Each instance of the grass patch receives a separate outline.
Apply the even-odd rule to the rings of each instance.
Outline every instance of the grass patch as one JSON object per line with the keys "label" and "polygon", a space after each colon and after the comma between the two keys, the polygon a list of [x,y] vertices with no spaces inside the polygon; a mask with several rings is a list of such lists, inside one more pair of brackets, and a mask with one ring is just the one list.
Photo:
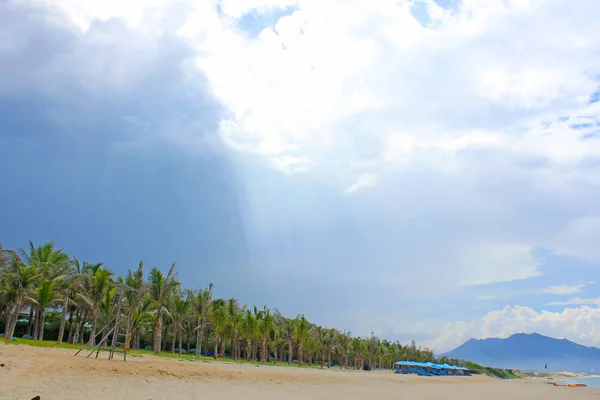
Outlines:
{"label": "grass patch", "polygon": [[[169,351],[162,351],[157,355],[151,350],[142,349],[136,350],[127,351],[127,356],[151,356],[200,362],[224,362],[242,364],[247,364],[271,366],[280,366],[300,368],[309,368],[307,364],[302,365],[294,364],[288,365],[287,362],[267,363],[263,363],[256,361],[236,360],[229,358],[220,358],[214,359],[213,357],[203,356],[196,358],[195,354],[182,354],[181,356],[177,353],[172,353]],[[82,348],[83,344],[77,344],[63,343],[59,345],[54,341],[43,341],[19,338],[15,341],[9,341],[0,336],[0,342],[11,345],[26,345],[35,347],[52,348],[60,348],[65,349],[78,350]],[[320,365],[313,365],[310,368],[320,369]],[[91,347],[88,346],[88,351],[91,351]]]}
{"label": "grass patch", "polygon": [[508,370],[496,368],[482,366],[478,364],[471,362],[466,362],[465,365],[471,371],[478,374],[484,374],[493,377],[501,379],[519,379],[521,378],[512,371],[513,370]]}

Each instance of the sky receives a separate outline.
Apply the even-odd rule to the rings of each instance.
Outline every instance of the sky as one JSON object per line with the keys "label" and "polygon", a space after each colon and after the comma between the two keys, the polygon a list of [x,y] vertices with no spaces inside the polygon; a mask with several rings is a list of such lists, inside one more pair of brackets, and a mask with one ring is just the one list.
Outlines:
{"label": "sky", "polygon": [[534,332],[600,347],[600,30],[600,3],[588,0],[263,0],[1,0],[0,9],[0,240],[9,249],[52,240],[72,256],[91,262],[101,262],[121,275],[140,261],[166,269],[176,260],[182,285],[194,289],[214,283],[216,296],[237,297],[242,303],[273,306],[290,316],[303,313],[312,321],[330,327],[407,342],[413,339],[441,354],[472,338],[505,337],[518,332]]}

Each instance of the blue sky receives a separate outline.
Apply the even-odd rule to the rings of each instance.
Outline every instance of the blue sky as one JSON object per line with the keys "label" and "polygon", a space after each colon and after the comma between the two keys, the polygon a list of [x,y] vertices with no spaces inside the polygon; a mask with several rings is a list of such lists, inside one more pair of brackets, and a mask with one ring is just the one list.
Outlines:
{"label": "blue sky", "polygon": [[218,296],[237,296],[244,304],[268,304],[292,315],[302,312],[316,322],[362,335],[370,333],[404,341],[415,339],[437,351],[445,351],[472,337],[507,336],[516,332],[537,332],[600,347],[600,290],[598,285],[600,218],[599,143],[600,29],[594,21],[600,6],[585,0],[529,1],[363,1],[255,0],[119,2],[11,0],[0,5],[0,240],[9,248],[52,240],[77,258],[102,262],[121,274],[141,260],[166,268],[175,260],[185,287],[203,287],[214,281]]}

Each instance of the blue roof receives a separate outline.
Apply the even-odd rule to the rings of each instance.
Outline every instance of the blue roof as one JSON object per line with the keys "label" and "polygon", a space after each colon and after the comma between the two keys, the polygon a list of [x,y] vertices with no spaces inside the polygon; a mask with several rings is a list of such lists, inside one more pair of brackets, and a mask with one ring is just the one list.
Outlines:
{"label": "blue roof", "polygon": [[450,365],[446,363],[442,364],[437,364],[429,362],[424,363],[422,362],[417,362],[404,360],[402,361],[398,361],[393,364],[396,365],[414,366],[431,368],[442,369],[467,370],[468,368],[460,366],[456,366]]}

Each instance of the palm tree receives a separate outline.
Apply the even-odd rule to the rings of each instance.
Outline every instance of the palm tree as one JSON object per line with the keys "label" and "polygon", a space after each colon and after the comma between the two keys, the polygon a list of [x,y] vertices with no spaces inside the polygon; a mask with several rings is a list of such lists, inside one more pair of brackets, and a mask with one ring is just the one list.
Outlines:
{"label": "palm tree", "polygon": [[166,276],[156,266],[151,270],[149,278],[149,294],[153,304],[156,309],[157,319],[153,334],[153,350],[155,354],[159,354],[161,349],[161,338],[163,326],[163,312],[165,309],[171,296],[179,284],[176,280],[175,263],[173,263]]}
{"label": "palm tree", "polygon": [[189,306],[189,296],[185,299],[179,296],[174,299],[173,306],[173,318],[174,338],[178,335],[178,354],[181,355],[182,353],[182,349],[184,322],[187,315],[187,311]]}
{"label": "palm tree", "polygon": [[359,363],[364,359],[363,348],[363,343],[360,337],[355,337],[351,339],[350,348],[350,353],[352,354],[354,361],[354,368],[359,368],[363,366]]}
{"label": "palm tree", "polygon": [[216,359],[218,355],[219,343],[222,343],[222,353],[224,353],[225,340],[225,336],[229,328],[230,320],[226,304],[223,299],[217,299],[212,302],[210,309],[210,319],[213,330],[214,350],[213,357]]}
{"label": "palm tree", "polygon": [[68,271],[71,262],[69,256],[61,250],[55,248],[54,242],[49,242],[36,247],[30,240],[28,253],[22,249],[20,251],[23,261],[27,264],[36,268],[43,278],[53,278],[62,275]]}
{"label": "palm tree", "polygon": [[211,282],[208,288],[198,290],[192,300],[193,313],[197,319],[196,334],[196,357],[200,357],[202,348],[203,336],[209,324],[208,311],[212,301],[212,295],[213,285]]}
{"label": "palm tree", "polygon": [[9,263],[2,271],[2,279],[5,285],[6,297],[12,300],[13,304],[12,311],[5,325],[5,339],[12,340],[19,313],[26,301],[31,301],[30,292],[39,275],[36,267],[24,264],[16,252],[12,252]]}
{"label": "palm tree", "polygon": [[297,319],[288,318],[282,315],[280,311],[276,308],[275,318],[280,327],[283,338],[287,341],[288,347],[288,353],[287,357],[288,365],[290,365],[292,361],[293,355],[293,350],[294,340],[296,329],[296,325]]}
{"label": "palm tree", "polygon": [[275,321],[270,311],[266,305],[262,309],[256,313],[258,316],[258,334],[260,338],[261,343],[260,354],[260,362],[267,362],[269,357],[268,350],[268,344],[271,334],[274,329],[275,325]]}
{"label": "palm tree", "polygon": [[338,335],[337,340],[337,350],[343,361],[340,364],[341,367],[343,365],[346,369],[348,367],[348,363],[349,353],[350,349],[351,337],[349,332],[344,331]]}
{"label": "palm tree", "polygon": [[297,343],[298,353],[298,364],[302,366],[304,354],[304,346],[310,336],[311,329],[312,327],[309,321],[305,318],[303,314],[300,314],[297,318],[296,328],[295,333],[295,338]]}
{"label": "palm tree", "polygon": [[305,350],[307,354],[307,360],[309,368],[312,366],[312,361],[313,357],[317,357],[318,353],[322,350],[322,346],[320,342],[314,337],[309,337],[306,343],[305,344]]}
{"label": "palm tree", "polygon": [[37,322],[39,326],[36,331],[38,333],[34,339],[42,341],[44,336],[45,324],[46,310],[50,307],[55,304],[58,299],[58,294],[54,290],[55,280],[42,280],[36,291],[35,297],[32,302],[34,303],[38,311],[38,315]]}
{"label": "palm tree", "polygon": [[242,337],[246,344],[246,360],[249,361],[253,358],[252,355],[253,344],[258,332],[255,314],[254,315],[250,309],[246,309],[243,315],[240,326],[240,332]]}
{"label": "palm tree", "polygon": [[232,357],[234,360],[238,360],[240,356],[239,339],[239,327],[241,319],[241,314],[243,311],[244,307],[240,307],[237,298],[230,298],[227,303],[227,308],[229,316],[231,322],[232,332],[231,347]]}
{"label": "palm tree", "polygon": [[[49,242],[36,247],[30,240],[28,250],[20,249],[20,254],[22,259],[25,264],[35,267],[39,275],[39,280],[53,279],[67,271],[70,265],[70,259],[67,254],[61,250],[55,249],[54,242]],[[30,311],[29,326],[30,330],[33,324],[33,338],[37,339],[38,335],[40,316],[39,314],[40,310],[36,307],[32,307]],[[41,283],[37,281],[37,286]]]}
{"label": "palm tree", "polygon": [[92,315],[92,328],[88,342],[88,345],[96,345],[95,339],[98,322],[100,315],[100,311],[103,300],[105,300],[106,292],[111,288],[113,283],[112,276],[113,272],[101,266],[103,263],[91,264],[86,263],[83,275],[81,291],[76,295],[82,302]]}
{"label": "palm tree", "polygon": [[144,281],[143,262],[141,260],[136,271],[129,270],[126,278],[122,280],[123,292],[127,307],[127,315],[128,317],[126,329],[126,338],[125,343],[128,348],[131,347],[131,342],[133,334],[133,320],[134,316],[141,316],[140,309],[144,302],[145,297],[147,293],[147,287]]}

